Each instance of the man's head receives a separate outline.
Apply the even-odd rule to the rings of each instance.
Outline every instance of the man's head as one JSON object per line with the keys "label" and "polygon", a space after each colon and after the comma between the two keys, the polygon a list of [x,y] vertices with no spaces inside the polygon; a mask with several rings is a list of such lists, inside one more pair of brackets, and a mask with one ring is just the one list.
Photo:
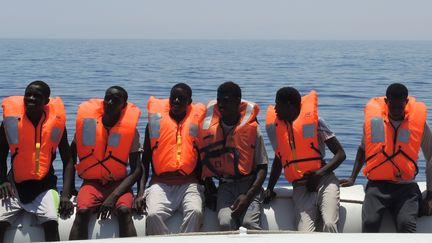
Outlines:
{"label": "man's head", "polygon": [[181,116],[186,114],[188,106],[192,103],[192,92],[191,87],[184,83],[177,83],[177,84],[173,86],[170,92],[170,96],[169,100],[170,106],[170,114],[174,116]]}
{"label": "man's head", "polygon": [[389,85],[386,92],[386,96],[385,101],[388,107],[389,113],[389,117],[394,120],[403,120],[405,116],[405,106],[407,105],[408,101],[408,89],[402,84],[398,83],[394,83],[390,85]]}
{"label": "man's head", "polygon": [[117,115],[121,113],[122,109],[126,107],[127,104],[128,94],[125,89],[119,86],[112,86],[106,90],[104,100],[104,113],[105,113],[110,116],[113,115]]}
{"label": "man's head", "polygon": [[49,102],[50,92],[50,88],[45,82],[37,80],[39,81],[34,81],[32,82],[26,87],[24,97],[24,102],[26,113],[30,114],[33,113],[38,113],[43,111],[44,106],[48,104]]}
{"label": "man's head", "polygon": [[235,83],[230,81],[222,84],[218,87],[217,92],[217,105],[221,114],[223,120],[233,120],[239,116],[239,108],[241,101],[241,88]]}
{"label": "man's head", "polygon": [[289,87],[283,87],[277,91],[275,102],[275,109],[278,119],[287,121],[292,122],[299,116],[301,108],[301,96],[299,92],[295,88]]}

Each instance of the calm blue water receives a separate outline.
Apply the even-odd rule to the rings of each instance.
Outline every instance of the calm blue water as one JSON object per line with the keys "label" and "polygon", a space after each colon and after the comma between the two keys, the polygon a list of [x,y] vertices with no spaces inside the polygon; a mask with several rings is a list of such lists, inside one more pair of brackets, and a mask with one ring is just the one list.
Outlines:
{"label": "calm blue water", "polygon": [[[0,98],[11,95],[22,95],[27,84],[31,81],[39,79],[46,81],[51,87],[53,95],[63,97],[67,111],[67,125],[69,140],[73,139],[76,110],[78,103],[94,97],[103,97],[105,89],[112,85],[121,85],[129,91],[130,100],[143,110],[138,129],[142,136],[147,122],[146,103],[148,96],[167,97],[171,86],[178,82],[185,82],[192,86],[194,101],[205,102],[215,97],[218,85],[225,81],[231,80],[237,82],[242,88],[244,98],[257,102],[261,108],[259,119],[264,135],[265,113],[266,107],[273,102],[276,91],[283,86],[293,86],[300,90],[303,94],[314,88],[319,94],[319,113],[334,131],[344,147],[348,158],[335,172],[340,177],[346,177],[350,175],[356,151],[361,139],[363,107],[370,97],[385,95],[386,86],[395,81],[406,83],[411,93],[432,108],[432,96],[429,90],[432,86],[432,42],[354,41],[221,41],[121,40],[0,40]],[[422,154],[419,164],[420,172],[417,178],[420,182],[425,180],[424,169],[425,164]],[[274,157],[267,136],[265,136],[266,147],[271,161]],[[364,184],[366,179],[360,174],[357,183]],[[55,164],[56,169],[61,169],[61,163],[58,159]],[[278,185],[286,185],[285,180],[281,177]],[[432,124],[430,115],[428,121]],[[332,154],[327,151],[327,157]]]}

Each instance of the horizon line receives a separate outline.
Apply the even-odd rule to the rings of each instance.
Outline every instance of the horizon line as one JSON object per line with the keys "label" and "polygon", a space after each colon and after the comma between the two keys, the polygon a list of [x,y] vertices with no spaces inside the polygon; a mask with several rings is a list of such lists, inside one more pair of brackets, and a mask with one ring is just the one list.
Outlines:
{"label": "horizon line", "polygon": [[432,41],[432,39],[314,39],[278,38],[111,38],[104,38],[70,37],[0,37],[0,40],[128,40],[161,41],[412,41],[425,42]]}

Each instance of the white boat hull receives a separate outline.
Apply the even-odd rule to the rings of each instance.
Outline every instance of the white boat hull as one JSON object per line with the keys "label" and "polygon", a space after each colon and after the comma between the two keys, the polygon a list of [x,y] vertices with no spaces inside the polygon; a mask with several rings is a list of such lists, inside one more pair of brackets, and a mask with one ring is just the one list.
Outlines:
{"label": "white boat hull", "polygon": [[[275,189],[278,197],[268,205],[264,205],[264,212],[262,215],[262,226],[264,230],[280,230],[295,231],[295,220],[293,203],[291,197],[292,191],[291,187]],[[347,233],[361,233],[361,211],[364,194],[363,186],[357,185],[349,188],[341,188],[341,201],[339,227],[340,232]],[[16,223],[6,231],[5,242],[17,242],[44,241],[43,229],[40,225],[36,225],[32,215],[24,213]],[[118,224],[114,215],[112,220],[97,220],[95,214],[91,219],[89,225],[89,238],[94,239],[113,238],[118,237]],[[216,213],[206,208],[204,216],[204,223],[201,229],[202,232],[213,232],[218,231],[218,223]],[[74,219],[73,215],[70,219],[59,219],[59,231],[61,240],[66,241],[69,237],[69,233]],[[432,232],[432,217],[421,217],[418,221],[417,229],[419,233],[428,233]],[[175,234],[178,233],[182,218],[181,213],[177,213],[167,221],[170,231]],[[134,223],[139,237],[145,236],[145,216],[133,215]],[[380,232],[395,232],[394,224],[389,215],[386,215],[381,226]],[[169,237],[152,237],[144,241],[158,242],[161,239]],[[252,237],[260,237],[269,238],[278,236],[266,235],[255,235]],[[419,183],[421,191],[425,191],[425,182]],[[204,240],[208,243],[214,238],[210,237]]]}

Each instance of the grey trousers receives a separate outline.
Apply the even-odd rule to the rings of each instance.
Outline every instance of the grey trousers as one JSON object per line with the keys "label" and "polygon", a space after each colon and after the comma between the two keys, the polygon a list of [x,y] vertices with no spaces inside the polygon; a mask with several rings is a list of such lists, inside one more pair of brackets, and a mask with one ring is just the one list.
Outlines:
{"label": "grey trousers", "polygon": [[183,213],[183,221],[180,227],[180,232],[183,233],[200,231],[199,230],[202,224],[203,216],[203,186],[196,183],[189,183],[181,185],[169,185],[161,183],[155,183],[148,188],[145,193],[147,214],[146,223],[146,233],[149,235],[170,234],[169,230],[165,222],[165,220],[173,215],[177,209]]}
{"label": "grey trousers", "polygon": [[339,186],[339,182],[334,173],[329,173],[321,178],[317,192],[309,192],[305,185],[297,185],[294,182],[293,191],[293,198],[297,222],[297,230],[300,231],[312,232],[317,230],[318,223],[321,218],[322,228],[318,229],[318,231],[329,232],[338,232],[337,224],[339,219],[340,193]]}
{"label": "grey trousers", "polygon": [[240,194],[246,194],[255,179],[253,176],[233,182],[221,183],[219,186],[218,191],[217,208],[220,230],[226,231],[231,230],[237,230],[241,226],[242,226],[248,229],[261,230],[260,220],[262,211],[262,202],[261,198],[262,194],[262,190],[257,194],[249,206],[246,212],[238,219],[232,218],[231,215],[232,211],[230,207],[234,202]]}
{"label": "grey trousers", "polygon": [[364,203],[362,209],[362,231],[371,233],[379,232],[380,227],[384,212],[388,209],[395,220],[397,233],[409,233],[416,232],[417,228],[417,218],[422,195],[416,182],[405,184],[400,184],[383,181],[369,181],[366,187]]}

